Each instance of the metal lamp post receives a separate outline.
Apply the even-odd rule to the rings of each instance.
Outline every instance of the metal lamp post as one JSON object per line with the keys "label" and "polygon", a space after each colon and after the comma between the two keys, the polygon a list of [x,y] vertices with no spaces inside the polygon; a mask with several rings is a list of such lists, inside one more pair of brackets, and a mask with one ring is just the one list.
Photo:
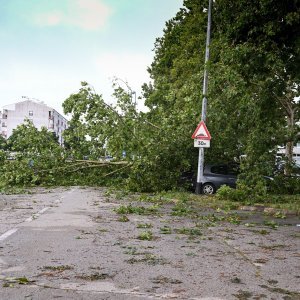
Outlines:
{"label": "metal lamp post", "polygon": [[[136,104],[137,106],[136,99],[136,93],[135,91],[131,91],[131,101],[132,99],[133,94],[134,96],[134,108],[136,111]],[[133,128],[133,134],[135,140],[136,138],[136,131],[135,124]],[[136,159],[136,155],[134,153],[132,156],[133,161],[134,160]]]}
{"label": "metal lamp post", "polygon": [[[204,123],[206,120],[207,101],[206,94],[207,96],[208,82],[208,77],[207,64],[209,60],[209,48],[210,44],[211,24],[211,16],[212,4],[212,0],[209,0],[208,16],[207,33],[206,41],[205,62],[204,72],[203,89],[203,93],[202,108],[201,119]],[[201,194],[202,190],[203,175],[204,163],[204,148],[199,148],[198,167],[197,180],[195,193],[197,194]]]}

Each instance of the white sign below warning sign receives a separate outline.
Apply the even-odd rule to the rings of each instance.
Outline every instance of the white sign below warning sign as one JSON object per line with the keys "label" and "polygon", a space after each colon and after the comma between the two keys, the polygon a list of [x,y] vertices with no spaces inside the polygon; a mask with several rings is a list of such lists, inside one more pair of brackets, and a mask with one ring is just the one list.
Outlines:
{"label": "white sign below warning sign", "polygon": [[210,140],[206,140],[194,139],[194,147],[205,148],[209,148],[210,146]]}

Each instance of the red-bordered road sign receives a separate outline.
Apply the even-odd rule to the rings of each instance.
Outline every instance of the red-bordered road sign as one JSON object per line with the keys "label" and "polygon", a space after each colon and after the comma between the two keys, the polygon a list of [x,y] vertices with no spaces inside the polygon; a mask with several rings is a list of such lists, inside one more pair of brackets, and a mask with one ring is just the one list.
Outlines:
{"label": "red-bordered road sign", "polygon": [[198,125],[195,131],[192,136],[193,139],[206,140],[211,140],[211,136],[204,122],[202,120]]}

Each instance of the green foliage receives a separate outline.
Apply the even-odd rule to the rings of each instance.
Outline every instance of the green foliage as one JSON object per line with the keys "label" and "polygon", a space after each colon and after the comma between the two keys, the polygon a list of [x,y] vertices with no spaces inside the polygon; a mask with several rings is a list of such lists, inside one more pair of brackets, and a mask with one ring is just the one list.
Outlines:
{"label": "green foliage", "polygon": [[7,142],[7,146],[10,151],[12,151],[14,159],[6,160],[8,156],[11,156],[10,152],[7,154],[1,153],[1,166],[0,183],[1,187],[10,186],[19,186],[40,184],[42,182],[52,184],[57,176],[56,168],[60,168],[64,161],[64,157],[62,149],[59,145],[55,136],[44,128],[39,131],[28,119],[23,124],[19,125],[13,132]]}
{"label": "green foliage", "polygon": [[264,220],[264,225],[273,228],[271,229],[275,229],[278,228],[278,224],[274,221],[273,220],[269,221],[271,220],[266,220],[265,222]]}
{"label": "green foliage", "polygon": [[[127,83],[115,78],[113,83],[115,103],[110,105],[87,82],[82,82],[79,91],[66,99],[63,104],[64,112],[70,116],[69,129],[64,132],[65,149],[60,148],[51,134],[44,129],[39,131],[28,121],[17,129],[5,146],[0,139],[0,148],[22,153],[15,161],[6,162],[4,151],[0,151],[0,163],[2,170],[0,181],[2,185],[37,184],[59,184],[117,185],[130,190],[143,192],[169,190],[178,188],[178,180],[182,172],[196,170],[198,151],[193,146],[191,135],[200,119],[200,107],[203,76],[207,20],[207,0],[185,0],[182,9],[166,24],[163,36],[156,40],[154,48],[154,59],[148,71],[152,79],[151,83],[143,85],[143,99],[149,111],[143,112],[138,111],[133,97],[134,93]],[[242,159],[237,191],[221,188],[217,197],[234,201],[262,201],[266,198],[268,186],[262,175],[272,175],[275,159],[276,147],[281,144],[287,144],[287,166],[291,165],[291,148],[299,137],[300,101],[296,100],[299,95],[300,80],[299,65],[299,11],[295,1],[268,0],[240,1],[219,0],[213,3],[212,42],[210,48],[210,60],[207,66],[209,72],[207,125],[212,135],[211,147],[205,154],[205,162],[230,162]],[[109,154],[115,160],[127,160],[130,165],[120,168],[108,166],[101,168],[85,164],[67,163],[65,158],[82,160],[84,156],[94,161]],[[281,191],[298,193],[298,181],[285,179]],[[189,213],[189,207],[182,201],[172,213],[180,215]],[[276,179],[270,189],[276,192],[276,185],[280,179]],[[291,173],[290,169],[286,167],[286,173]]]}
{"label": "green foliage", "polygon": [[185,227],[181,228],[175,229],[175,231],[177,234],[181,234],[193,236],[198,236],[202,235],[202,232],[197,228],[188,228]]}
{"label": "green foliage", "polygon": [[7,148],[7,142],[5,138],[1,135],[0,136],[0,150],[6,150]]}
{"label": "green foliage", "polygon": [[[97,158],[103,155],[102,148],[103,144],[99,140],[97,129],[101,121],[101,117],[104,118],[106,117],[101,115],[105,109],[105,105],[101,95],[97,95],[93,93],[92,88],[85,82],[81,83],[81,88],[77,94],[73,94],[63,102],[64,113],[73,115],[69,123],[69,128],[64,131],[64,136],[66,148],[69,150],[71,157],[79,159],[83,159],[84,156],[88,156],[92,158]],[[98,115],[100,115],[98,120]]]}
{"label": "green foliage", "polygon": [[5,187],[6,186],[12,186],[17,185],[15,186],[24,185],[31,185],[31,183],[37,181],[38,178],[35,176],[33,170],[29,167],[28,162],[29,161],[23,160],[17,160],[15,161],[9,161],[4,164],[1,169],[1,188]]}
{"label": "green foliage", "polygon": [[26,119],[23,124],[19,125],[16,129],[14,129],[12,134],[7,141],[8,149],[12,151],[19,152],[23,152],[23,155],[30,155],[39,154],[46,151],[50,152],[58,148],[58,144],[57,139],[54,134],[50,132],[44,127],[39,131],[33,124],[29,119]]}
{"label": "green foliage", "polygon": [[298,176],[290,177],[283,175],[279,175],[274,177],[274,180],[270,182],[269,191],[273,194],[277,194],[281,195],[285,194],[298,195],[300,198],[300,177]]}
{"label": "green foliage", "polygon": [[[299,130],[299,103],[296,99],[299,94],[299,54],[299,36],[297,32],[300,20],[296,3],[292,1],[288,3],[277,0],[233,1],[221,0],[214,4],[215,34],[212,43],[211,80],[209,116],[212,121],[212,128],[218,132],[222,129],[221,138],[216,141],[221,143],[231,134],[233,145],[237,145],[242,154],[246,155],[246,161],[242,170],[245,176],[244,184],[257,191],[260,187],[260,182],[261,175],[267,175],[269,170],[274,164],[274,157],[270,159],[272,153],[278,145],[283,144],[291,145],[296,141]],[[291,162],[291,154],[292,148],[289,148],[288,161]],[[276,6],[276,12],[268,9]],[[225,117],[230,114],[230,119]]]}
{"label": "green foliage", "polygon": [[[7,142],[7,151],[0,150],[0,166],[1,170],[0,177],[0,186],[1,190],[7,190],[11,187],[18,187],[34,185],[107,185],[106,175],[115,171],[117,167],[99,165],[88,162],[74,162],[65,160],[71,156],[69,152],[58,144],[57,139],[52,133],[43,128],[39,130],[35,128],[31,121],[27,120],[15,129]],[[123,172],[110,176],[110,184],[119,184],[123,179]]]}
{"label": "green foliage", "polygon": [[242,189],[233,189],[227,186],[223,185],[217,190],[216,197],[221,200],[225,200],[242,202],[249,201],[249,195],[248,193],[252,191],[246,191]]}
{"label": "green foliage", "polygon": [[163,234],[171,234],[172,233],[172,229],[168,226],[164,225],[166,226],[161,227],[160,229],[160,233]]}
{"label": "green foliage", "polygon": [[233,189],[227,186],[223,186],[218,190],[216,195],[218,199],[223,200],[234,201],[250,205],[252,205],[255,203],[264,202],[268,198],[265,180],[263,178],[257,181],[255,176],[254,178],[254,184],[249,183],[249,185],[245,184],[244,185],[244,181],[238,182],[238,189]]}
{"label": "green foliage", "polygon": [[122,158],[122,152],[125,150],[129,159],[135,154],[136,142],[134,138],[134,125],[136,117],[135,105],[132,101],[132,94],[124,90],[115,83],[115,88],[114,95],[117,100],[117,105],[109,105],[105,103],[101,95],[96,94],[92,87],[82,81],[81,88],[78,93],[72,95],[64,101],[63,106],[65,114],[71,114],[70,126],[64,135],[68,149],[74,158],[82,158],[82,156],[89,156],[89,158],[96,159],[108,153],[118,159]]}
{"label": "green foliage", "polygon": [[[210,75],[208,99],[208,119],[207,124],[213,137],[211,146],[206,156],[206,161],[230,161],[243,155],[242,174],[239,187],[245,190],[247,186],[255,195],[266,195],[266,185],[261,179],[262,175],[269,175],[274,165],[274,151],[277,145],[290,141],[294,141],[299,130],[296,120],[299,120],[299,104],[295,100],[295,96],[299,95],[299,73],[295,68],[298,62],[299,40],[296,29],[299,24],[299,15],[294,4],[285,5],[279,0],[268,0],[235,2],[225,0],[214,3],[211,59],[208,66]],[[163,128],[168,137],[159,137],[159,144],[164,152],[164,144],[168,147],[170,153],[174,154],[172,147],[176,146],[175,152],[181,155],[172,164],[160,163],[158,173],[174,170],[181,171],[191,168],[195,169],[197,153],[191,146],[190,135],[199,120],[197,109],[201,92],[199,84],[202,80],[200,71],[204,69],[203,63],[206,28],[206,1],[185,0],[184,7],[173,19],[167,22],[163,37],[156,40],[155,48],[155,58],[149,70],[155,83],[144,86],[145,103],[150,109],[149,118]],[[275,14],[267,8],[271,6],[280,8]],[[158,175],[150,174],[148,181],[153,180]],[[285,33],[291,30],[293,39]],[[171,161],[170,154],[162,152]],[[168,184],[175,186],[175,182],[170,180]],[[177,174],[171,174],[172,180]],[[290,106],[294,112],[291,116]],[[177,138],[172,135],[176,131]],[[293,122],[287,124],[286,120]],[[147,187],[151,187],[151,181]],[[286,127],[281,126],[285,123]]]}
{"label": "green foliage", "polygon": [[172,209],[172,215],[175,216],[182,216],[191,215],[192,211],[193,213],[192,207],[187,204],[186,203],[182,201],[178,201],[174,207]]}
{"label": "green foliage", "polygon": [[145,215],[156,214],[158,211],[158,207],[160,206],[155,205],[147,207],[141,206],[133,206],[130,204],[128,205],[122,205],[116,209],[115,210],[116,213],[119,214],[132,214]]}
{"label": "green foliage", "polygon": [[[214,23],[211,49],[211,59],[207,67],[210,75],[208,99],[208,119],[207,124],[213,137],[211,148],[207,152],[206,161],[225,162],[244,156],[238,188],[248,196],[255,199],[266,194],[266,185],[261,175],[270,175],[273,168],[276,145],[294,142],[298,133],[299,105],[294,99],[299,93],[299,68],[295,67],[299,60],[299,38],[295,29],[299,23],[299,15],[293,2],[287,5],[278,0],[263,0],[234,2],[225,0],[214,3],[213,16]],[[126,82],[114,81],[114,96],[117,104],[109,105],[85,81],[77,94],[72,95],[64,102],[64,111],[72,115],[70,130],[66,132],[65,138],[72,156],[77,157],[87,156],[96,158],[108,153],[117,159],[122,159],[122,153],[126,151],[126,160],[133,162],[132,166],[123,173],[124,183],[128,189],[136,191],[158,191],[178,188],[178,178],[182,172],[196,169],[198,150],[194,149],[190,136],[199,120],[202,76],[207,24],[207,1],[185,0],[183,8],[166,25],[163,36],[155,41],[155,57],[148,71],[154,82],[143,85],[143,95],[146,105],[150,110],[146,113],[137,111],[133,99],[133,92]],[[279,7],[275,14],[269,7]],[[286,121],[287,127],[281,126]]]}
{"label": "green foliage", "polygon": [[118,220],[120,222],[129,222],[130,221],[128,217],[125,215],[123,215],[119,217]]}
{"label": "green foliage", "polygon": [[149,241],[153,240],[153,233],[150,231],[143,231],[145,232],[141,232],[138,236],[137,238],[140,240],[145,240]]}

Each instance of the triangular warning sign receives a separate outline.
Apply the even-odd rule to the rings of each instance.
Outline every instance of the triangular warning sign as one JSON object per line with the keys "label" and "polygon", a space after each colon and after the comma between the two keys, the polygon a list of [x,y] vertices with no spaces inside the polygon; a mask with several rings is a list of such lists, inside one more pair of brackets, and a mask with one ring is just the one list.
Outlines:
{"label": "triangular warning sign", "polygon": [[204,122],[202,120],[198,125],[195,131],[192,136],[193,139],[206,140],[211,140],[211,136]]}

